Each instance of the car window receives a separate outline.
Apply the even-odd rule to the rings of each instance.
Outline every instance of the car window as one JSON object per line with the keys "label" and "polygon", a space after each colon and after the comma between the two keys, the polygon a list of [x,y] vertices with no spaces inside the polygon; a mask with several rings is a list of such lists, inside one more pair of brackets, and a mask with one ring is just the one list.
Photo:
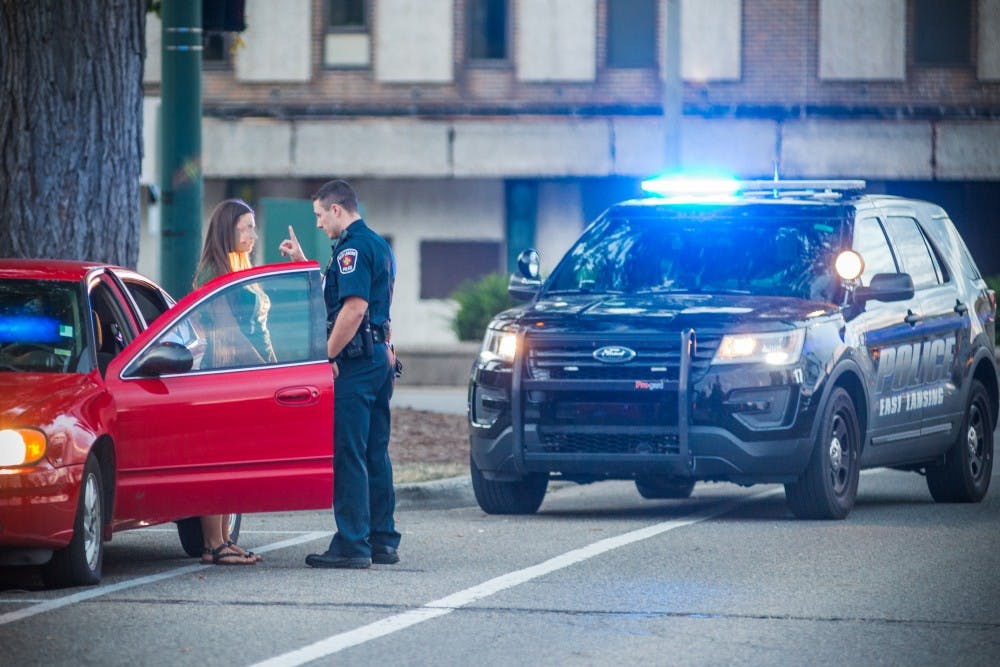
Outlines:
{"label": "car window", "polygon": [[19,279],[0,279],[0,372],[87,372],[91,366],[81,368],[80,361],[87,342],[86,323],[80,304],[81,291],[78,283]]}
{"label": "car window", "polygon": [[91,313],[94,329],[98,366],[103,374],[111,360],[124,349],[134,336],[117,295],[105,281],[101,280],[92,285],[90,295]]}
{"label": "car window", "polygon": [[189,372],[198,372],[260,367],[279,364],[300,363],[326,357],[322,337],[316,335],[311,323],[324,321],[320,314],[312,311],[316,306],[310,295],[313,288],[309,272],[297,272],[270,276],[231,284],[195,306],[183,317],[164,331],[152,345],[151,349],[160,343],[179,344],[188,348],[195,360]]}
{"label": "car window", "polygon": [[898,268],[884,230],[879,220],[874,217],[865,217],[857,220],[855,224],[852,249],[860,254],[864,262],[864,267],[861,277],[861,281],[864,286],[868,286],[873,276],[880,273],[899,273]]}
{"label": "car window", "polygon": [[169,304],[165,300],[161,292],[151,286],[129,280],[123,280],[124,284],[138,307],[141,315],[147,326],[154,321],[169,308]]}
{"label": "car window", "polygon": [[940,283],[942,274],[924,236],[920,230],[915,219],[901,216],[888,216],[887,221],[888,230],[895,243],[896,249],[907,273],[911,275],[916,289],[929,287]]}
{"label": "car window", "polygon": [[834,284],[829,275],[838,239],[838,222],[819,218],[773,217],[763,214],[735,213],[727,210],[699,211],[673,217],[657,218],[610,217],[600,220],[585,233],[556,269],[547,287],[548,291],[571,291],[739,293],[832,300]]}

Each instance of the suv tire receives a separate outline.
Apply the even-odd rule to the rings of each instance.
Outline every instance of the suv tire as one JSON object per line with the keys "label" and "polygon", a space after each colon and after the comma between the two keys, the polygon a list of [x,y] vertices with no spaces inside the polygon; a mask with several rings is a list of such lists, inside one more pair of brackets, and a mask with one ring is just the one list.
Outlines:
{"label": "suv tire", "polygon": [[534,514],[542,503],[548,484],[548,474],[530,474],[518,481],[496,481],[486,479],[470,455],[470,467],[472,484],[475,497],[481,509],[488,514]]}
{"label": "suv tire", "polygon": [[844,519],[854,506],[859,481],[860,429],[855,407],[849,393],[841,387],[835,387],[824,409],[812,454],[805,470],[796,482],[785,485],[786,499],[791,510],[799,519]]}
{"label": "suv tire", "polygon": [[986,389],[980,381],[972,380],[969,399],[958,437],[945,456],[945,462],[941,465],[928,467],[926,471],[926,481],[931,494],[936,502],[979,502],[986,494],[991,479],[994,446],[993,433],[993,422],[990,412],[990,402]]}
{"label": "suv tire", "polygon": [[695,480],[683,480],[653,476],[641,476],[636,478],[635,485],[640,495],[647,499],[681,499],[688,498],[691,494],[695,485]]}

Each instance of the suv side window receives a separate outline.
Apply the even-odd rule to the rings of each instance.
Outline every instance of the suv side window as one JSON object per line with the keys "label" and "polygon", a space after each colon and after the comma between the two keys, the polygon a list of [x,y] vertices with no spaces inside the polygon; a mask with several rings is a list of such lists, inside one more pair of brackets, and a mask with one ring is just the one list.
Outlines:
{"label": "suv side window", "polygon": [[896,248],[904,264],[905,268],[912,278],[916,290],[936,285],[941,282],[942,274],[915,219],[910,217],[890,216],[887,220],[888,229],[896,244]]}
{"label": "suv side window", "polygon": [[900,272],[898,268],[884,230],[878,219],[874,217],[868,217],[857,220],[855,224],[853,249],[860,254],[864,261],[864,268],[861,279],[863,285],[868,286],[873,276],[880,273],[895,273]]}

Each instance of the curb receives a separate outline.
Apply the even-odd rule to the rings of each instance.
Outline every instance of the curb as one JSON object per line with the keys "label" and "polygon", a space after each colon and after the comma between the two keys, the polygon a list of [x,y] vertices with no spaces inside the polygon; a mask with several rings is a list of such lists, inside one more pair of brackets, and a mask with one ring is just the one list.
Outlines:
{"label": "curb", "polygon": [[472,506],[476,504],[469,476],[459,476],[450,478],[395,485],[396,509],[449,509]]}

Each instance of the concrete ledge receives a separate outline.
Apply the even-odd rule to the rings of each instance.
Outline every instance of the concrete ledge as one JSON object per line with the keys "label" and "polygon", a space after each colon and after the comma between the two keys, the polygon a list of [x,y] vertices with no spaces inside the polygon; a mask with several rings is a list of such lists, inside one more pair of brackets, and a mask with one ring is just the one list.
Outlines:
{"label": "concrete ledge", "polygon": [[461,342],[448,345],[434,346],[397,346],[397,353],[404,366],[404,372],[397,384],[403,386],[410,385],[463,386],[468,383],[471,368],[480,348],[480,342]]}

